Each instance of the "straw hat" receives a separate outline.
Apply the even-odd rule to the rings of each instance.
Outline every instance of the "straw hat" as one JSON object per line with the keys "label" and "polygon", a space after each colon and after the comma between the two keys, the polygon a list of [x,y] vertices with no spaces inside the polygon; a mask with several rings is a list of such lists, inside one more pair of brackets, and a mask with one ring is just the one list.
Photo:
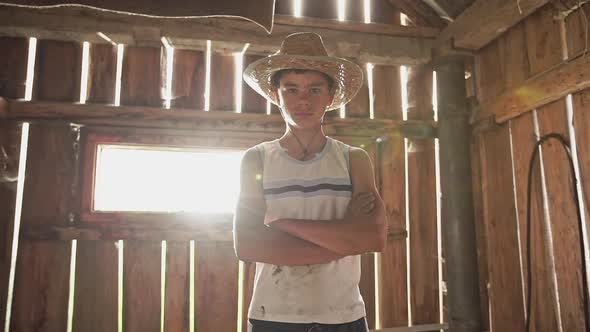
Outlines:
{"label": "straw hat", "polygon": [[245,81],[257,92],[275,104],[279,105],[279,101],[275,97],[271,80],[274,73],[283,69],[298,69],[313,70],[325,73],[334,80],[334,100],[327,110],[334,110],[347,103],[354,97],[363,84],[363,73],[361,68],[353,62],[341,58],[328,56],[320,35],[314,33],[305,32],[291,34],[285,38],[278,52],[270,56],[258,60],[250,64],[244,71],[243,76]]}

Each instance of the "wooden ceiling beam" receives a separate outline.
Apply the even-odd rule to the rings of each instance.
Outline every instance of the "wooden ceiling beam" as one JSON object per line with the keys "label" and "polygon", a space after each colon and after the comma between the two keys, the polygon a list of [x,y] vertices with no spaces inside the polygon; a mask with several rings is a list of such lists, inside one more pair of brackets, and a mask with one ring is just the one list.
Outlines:
{"label": "wooden ceiling beam", "polygon": [[437,46],[444,45],[451,42],[454,47],[473,50],[478,50],[496,38],[511,27],[515,25],[536,10],[549,2],[549,0],[520,0],[517,4],[517,1],[495,0],[477,0],[444,29],[439,36],[435,44]]}
{"label": "wooden ceiling beam", "polygon": [[432,28],[443,29],[446,25],[446,21],[441,18],[431,7],[424,3],[420,0],[388,0],[391,4],[400,10],[417,26],[434,27]]}
{"label": "wooden ceiling beam", "polygon": [[[0,35],[63,40],[72,40],[105,43],[96,33],[101,32],[108,36],[113,42],[136,46],[161,46],[160,38],[166,36],[176,48],[204,49],[206,40],[211,40],[215,43],[214,52],[233,52],[242,49],[245,43],[250,43],[249,53],[256,53],[266,55],[276,52],[287,35],[299,31],[309,31],[318,33],[322,36],[330,54],[354,60],[360,63],[368,62],[387,65],[412,65],[430,62],[432,39],[421,37],[397,36],[397,32],[409,35],[411,30],[400,28],[395,33],[391,30],[385,31],[381,25],[359,31],[360,26],[346,24],[342,25],[328,24],[319,28],[318,23],[302,20],[302,25],[297,26],[285,24],[288,20],[274,25],[273,33],[269,35],[257,25],[247,20],[220,18],[162,19],[103,12],[81,8],[51,8],[41,10],[0,5]],[[432,30],[421,32],[431,36]]]}

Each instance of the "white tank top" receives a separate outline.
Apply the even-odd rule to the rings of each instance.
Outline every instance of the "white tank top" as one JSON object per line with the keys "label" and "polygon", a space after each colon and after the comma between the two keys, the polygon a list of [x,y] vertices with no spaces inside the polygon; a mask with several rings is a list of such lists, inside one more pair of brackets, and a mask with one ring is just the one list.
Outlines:
{"label": "white tank top", "polygon": [[[364,303],[359,290],[360,270],[360,255],[346,257],[324,264],[296,266],[280,266],[257,262],[253,295],[249,310],[249,318],[271,321],[294,323],[315,323],[336,324],[354,321],[366,315]],[[281,147],[278,140],[261,143],[256,147],[260,153],[263,161],[263,186],[267,209],[267,214],[273,220],[283,218],[318,220],[338,219],[343,218],[352,194],[352,187],[349,174],[349,154],[350,146],[328,137],[324,149],[311,160],[299,161],[289,156]]]}

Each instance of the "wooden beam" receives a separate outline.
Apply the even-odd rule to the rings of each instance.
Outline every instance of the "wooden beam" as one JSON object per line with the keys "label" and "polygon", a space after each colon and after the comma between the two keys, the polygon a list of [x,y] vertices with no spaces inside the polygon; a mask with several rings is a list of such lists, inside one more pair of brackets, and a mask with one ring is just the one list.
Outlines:
{"label": "wooden beam", "polygon": [[452,40],[455,47],[476,50],[480,49],[539,8],[549,2],[549,0],[523,0],[517,1],[495,0],[477,0],[444,29],[439,36],[435,44],[436,46],[445,44]]}
{"label": "wooden beam", "polygon": [[409,65],[425,63],[430,60],[430,48],[432,41],[424,38],[397,36],[389,35],[374,31],[357,31],[352,27],[338,29],[334,26],[327,27],[297,26],[282,24],[275,24],[271,35],[255,24],[246,20],[219,18],[171,18],[161,19],[96,11],[83,8],[52,8],[37,10],[0,5],[0,35],[27,37],[34,36],[41,39],[49,39],[87,41],[94,43],[106,43],[96,32],[101,32],[106,35],[115,43],[137,46],[159,46],[161,37],[166,36],[176,48],[205,49],[205,40],[213,40],[215,52],[233,52],[242,49],[245,43],[250,43],[249,53],[256,53],[266,55],[276,52],[287,35],[299,31],[309,31],[319,33],[323,38],[329,53],[336,56],[353,59],[361,63],[371,62],[376,64]]}
{"label": "wooden beam", "polygon": [[444,28],[446,24],[444,20],[429,6],[420,0],[388,0],[391,4],[403,12],[415,25],[420,26],[427,26],[437,28]]}
{"label": "wooden beam", "polygon": [[323,19],[308,17],[294,18],[296,17],[285,15],[275,15],[274,19],[275,25],[280,25],[301,27],[324,28],[333,30],[363,32],[372,34],[409,37],[428,38],[434,38],[438,36],[440,29],[428,27],[414,27],[380,23],[365,23],[350,21],[341,21],[329,19]]}
{"label": "wooden beam", "polygon": [[[201,217],[196,217],[190,223],[186,222],[181,228],[177,226],[164,228],[160,226],[143,224],[138,226],[128,223],[124,225],[117,223],[92,225],[89,223],[81,225],[69,226],[37,225],[24,227],[21,231],[21,237],[32,240],[55,240],[66,241],[75,239],[95,241],[106,240],[135,240],[158,241],[164,240],[175,241],[214,241],[229,242],[233,241],[232,224],[233,217],[229,215],[223,216],[211,216],[206,220]],[[388,242],[403,240],[407,237],[407,231],[400,229],[390,229],[387,238]]]}
{"label": "wooden beam", "polygon": [[[8,100],[8,110],[0,111],[0,119],[23,121],[32,121],[55,120],[90,125],[97,125],[188,130],[201,130],[216,135],[222,135],[228,131],[248,133],[263,133],[267,135],[279,135],[284,133],[284,119],[279,115],[253,114],[240,114],[232,112],[214,111],[209,112],[193,110],[177,109],[173,111],[152,107],[123,106],[119,107],[102,105],[43,102],[29,102]],[[329,135],[359,137],[375,137],[397,133],[421,137],[434,135],[435,124],[431,121],[405,121],[385,119],[355,119],[351,118],[343,119],[331,117],[327,117],[324,127]]]}
{"label": "wooden beam", "polygon": [[581,55],[573,59],[562,63],[532,77],[519,86],[504,93],[489,103],[480,106],[480,113],[477,118],[482,119],[489,116],[494,116],[497,123],[501,123],[511,119],[519,115],[534,109],[565,97],[569,94],[586,89],[590,87],[590,58]]}

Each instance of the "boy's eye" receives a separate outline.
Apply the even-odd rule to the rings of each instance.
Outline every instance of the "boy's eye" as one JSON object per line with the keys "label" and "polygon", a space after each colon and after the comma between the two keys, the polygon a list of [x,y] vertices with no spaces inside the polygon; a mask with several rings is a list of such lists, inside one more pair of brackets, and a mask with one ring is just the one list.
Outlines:
{"label": "boy's eye", "polygon": [[319,94],[321,91],[321,89],[319,88],[311,88],[310,91],[312,94]]}
{"label": "boy's eye", "polygon": [[286,91],[288,93],[297,93],[297,89],[295,88],[287,88]]}

